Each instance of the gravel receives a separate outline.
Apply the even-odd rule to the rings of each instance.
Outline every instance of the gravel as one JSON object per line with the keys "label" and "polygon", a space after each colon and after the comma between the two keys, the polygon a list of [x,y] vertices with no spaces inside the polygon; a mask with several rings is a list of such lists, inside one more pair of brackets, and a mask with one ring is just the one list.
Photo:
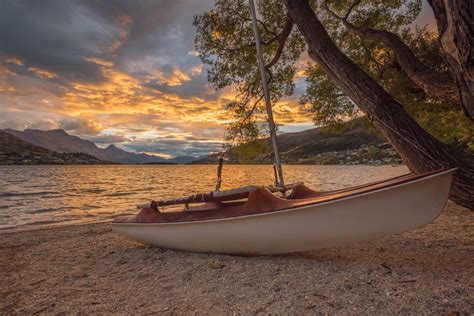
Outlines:
{"label": "gravel", "polygon": [[98,314],[145,314],[149,313],[172,314],[266,314],[270,313],[299,314],[444,314],[451,313],[474,314],[474,213],[450,202],[441,216],[431,225],[403,234],[341,248],[334,248],[288,255],[249,257],[185,253],[147,246],[128,240],[112,232],[108,224],[91,224],[0,234],[0,314],[61,314],[65,313]]}

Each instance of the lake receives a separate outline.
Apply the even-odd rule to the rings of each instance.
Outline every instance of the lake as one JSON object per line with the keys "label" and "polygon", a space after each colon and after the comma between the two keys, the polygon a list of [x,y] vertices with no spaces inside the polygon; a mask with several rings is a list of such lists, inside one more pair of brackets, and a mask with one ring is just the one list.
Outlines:
{"label": "lake", "polygon": [[[216,178],[216,165],[155,165],[151,166],[119,165],[111,166],[0,166],[0,230],[38,227],[109,220],[115,216],[137,212],[135,205],[145,203],[153,199],[170,198],[192,193],[213,191]],[[315,190],[329,190],[366,183],[407,173],[408,169],[404,166],[374,166],[358,165],[348,166],[284,165],[285,183],[302,182]],[[273,183],[273,170],[271,165],[224,165],[222,189],[250,184],[268,185]]]}

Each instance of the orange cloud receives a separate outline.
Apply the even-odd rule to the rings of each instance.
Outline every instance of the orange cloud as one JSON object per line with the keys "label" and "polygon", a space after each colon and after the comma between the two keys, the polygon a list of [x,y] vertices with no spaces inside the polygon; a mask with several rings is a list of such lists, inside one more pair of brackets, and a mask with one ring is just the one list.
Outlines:
{"label": "orange cloud", "polygon": [[5,62],[19,66],[23,66],[24,64],[24,63],[20,58],[13,56],[11,57],[9,57],[5,59]]}
{"label": "orange cloud", "polygon": [[202,65],[197,65],[190,69],[188,74],[177,68],[174,69],[171,73],[167,74],[161,71],[156,71],[147,76],[146,78],[148,81],[155,82],[161,85],[162,84],[168,85],[170,87],[175,87],[180,86],[184,83],[193,79],[191,78],[199,75],[202,71]]}
{"label": "orange cloud", "polygon": [[104,59],[93,57],[82,57],[82,59],[96,64],[101,66],[108,67],[113,67],[114,65],[115,64],[111,61]]}
{"label": "orange cloud", "polygon": [[172,75],[168,81],[167,84],[170,86],[178,86],[183,84],[184,82],[192,80],[190,79],[192,78],[188,75],[182,72],[178,69],[175,69],[172,74]]}
{"label": "orange cloud", "polygon": [[34,73],[35,73],[36,76],[42,79],[51,79],[57,77],[57,75],[52,72],[42,69],[38,67],[29,67],[28,70]]}
{"label": "orange cloud", "polygon": [[[73,89],[68,90],[62,97],[64,103],[63,114],[75,116],[82,115],[102,116],[109,115],[122,115],[119,121],[124,119],[123,115],[129,115],[128,119],[132,120],[131,125],[140,126],[146,126],[150,122],[140,122],[130,117],[150,116],[159,117],[168,121],[188,122],[190,124],[202,122],[213,122],[220,125],[226,114],[222,107],[224,95],[213,100],[207,100],[197,97],[191,97],[185,98],[173,93],[164,93],[150,88],[145,85],[148,81],[144,82],[126,73],[114,69],[112,63],[90,58],[83,58],[101,66],[102,74],[106,80],[99,84],[76,82],[72,83]],[[177,86],[185,81],[191,80],[193,76],[184,73],[176,68],[169,77],[159,77],[171,87]],[[196,73],[202,69],[195,67],[190,71]],[[154,80],[158,77],[155,73]]]}
{"label": "orange cloud", "polygon": [[[235,89],[227,88],[217,91],[208,84],[204,85],[200,96],[183,96],[171,89],[159,90],[148,84],[154,81],[172,88],[178,87],[200,75],[203,70],[202,65],[197,65],[185,71],[176,67],[169,73],[158,72],[146,77],[138,77],[117,69],[113,60],[95,57],[82,57],[87,61],[98,65],[104,79],[101,83],[70,82],[70,87],[60,89],[61,93],[56,95],[52,94],[46,89],[40,94],[33,92],[55,84],[48,80],[57,76],[38,67],[29,67],[28,70],[37,76],[31,78],[21,77],[26,86],[21,86],[21,94],[12,91],[18,86],[10,86],[5,79],[2,83],[1,76],[10,77],[17,74],[0,65],[0,93],[5,96],[10,92],[13,96],[11,104],[16,104],[21,97],[24,102],[26,94],[36,95],[35,101],[28,107],[10,107],[19,111],[25,109],[25,115],[35,109],[42,109],[42,126],[49,128],[63,128],[77,135],[91,135],[99,137],[110,135],[122,135],[126,142],[147,144],[154,139],[156,143],[173,140],[181,144],[192,142],[194,146],[213,148],[222,142],[225,124],[233,121],[223,106],[236,97]],[[295,100],[282,100],[274,105],[275,118],[278,124],[284,124],[310,121]],[[257,114],[257,121],[266,122],[266,113]],[[36,90],[25,89],[34,83]],[[47,117],[49,111],[52,118]]]}

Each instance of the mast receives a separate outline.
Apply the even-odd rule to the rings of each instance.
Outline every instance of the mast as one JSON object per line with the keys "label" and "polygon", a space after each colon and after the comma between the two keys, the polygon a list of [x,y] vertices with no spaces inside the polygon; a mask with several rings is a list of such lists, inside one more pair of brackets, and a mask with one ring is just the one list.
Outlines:
{"label": "mast", "polygon": [[277,139],[275,122],[274,121],[273,114],[268,86],[268,84],[261,45],[257,24],[256,12],[254,2],[253,0],[249,0],[250,9],[252,21],[256,44],[257,54],[261,78],[262,79],[263,89],[266,106],[267,117],[272,141],[274,154],[275,158],[275,164],[278,176],[278,187],[284,187],[284,181]]}

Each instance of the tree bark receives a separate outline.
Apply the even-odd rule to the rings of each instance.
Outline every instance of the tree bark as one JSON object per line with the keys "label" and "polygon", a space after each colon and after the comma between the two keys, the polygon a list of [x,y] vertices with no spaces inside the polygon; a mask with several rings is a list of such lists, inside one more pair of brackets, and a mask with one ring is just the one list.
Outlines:
{"label": "tree bark", "polygon": [[427,132],[407,113],[405,109],[372,78],[341,52],[331,39],[321,23],[306,0],[284,0],[290,16],[302,34],[308,46],[308,54],[352,100],[364,112],[373,123],[385,136],[394,147],[411,170],[416,173],[422,173],[444,168],[457,167],[450,195],[450,199],[474,211],[474,156],[458,153],[452,148],[436,139]]}
{"label": "tree bark", "polygon": [[472,119],[474,119],[474,56],[472,56],[474,36],[474,2],[471,0],[428,0],[429,3],[433,10],[436,19],[441,46],[446,60],[455,77],[460,96],[460,100],[465,113]]}
{"label": "tree bark", "polygon": [[346,20],[343,20],[343,23],[349,31],[364,38],[376,41],[381,42],[390,47],[393,52],[397,62],[408,77],[428,95],[445,100],[453,104],[459,104],[460,102],[457,87],[454,80],[449,74],[441,73],[424,64],[400,38],[397,34],[383,30],[376,30],[368,28],[361,28],[357,27]]}

